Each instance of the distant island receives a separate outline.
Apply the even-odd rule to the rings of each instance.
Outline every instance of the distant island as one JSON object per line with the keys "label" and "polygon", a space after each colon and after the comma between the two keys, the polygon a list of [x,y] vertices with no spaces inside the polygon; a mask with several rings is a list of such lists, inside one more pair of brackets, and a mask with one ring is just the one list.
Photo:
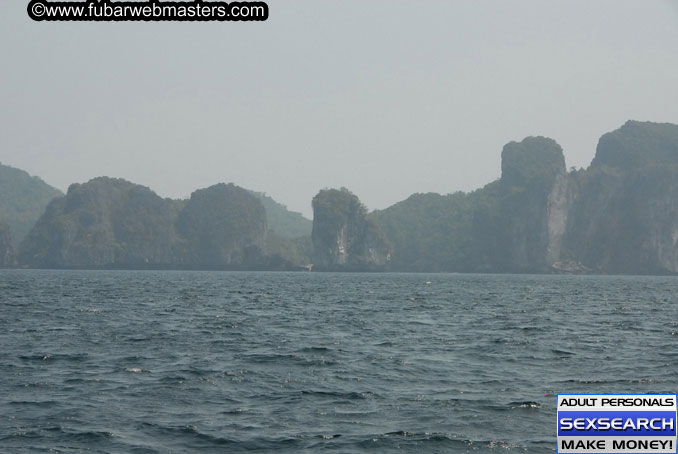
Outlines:
{"label": "distant island", "polygon": [[618,129],[602,136],[590,167],[567,171],[561,147],[552,138],[532,137],[505,145],[501,154],[501,178],[471,193],[416,194],[386,209],[368,212],[357,196],[345,188],[321,190],[313,199],[313,222],[289,210],[270,197],[229,184],[220,184],[195,191],[188,200],[163,199],[150,189],[121,179],[100,177],[83,184],[74,184],[64,194],[23,171],[0,165],[0,268],[279,270],[530,273],[678,274],[678,124],[629,121]]}

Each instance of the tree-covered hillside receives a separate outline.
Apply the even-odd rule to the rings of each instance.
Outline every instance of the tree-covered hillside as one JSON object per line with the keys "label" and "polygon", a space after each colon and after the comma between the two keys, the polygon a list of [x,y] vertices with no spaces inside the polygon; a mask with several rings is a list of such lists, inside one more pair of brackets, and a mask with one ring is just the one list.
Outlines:
{"label": "tree-covered hillside", "polygon": [[267,232],[267,223],[265,210],[260,201],[248,191],[232,184],[218,184],[208,188],[195,191],[179,214],[176,223],[176,230],[180,237],[181,243],[185,247],[180,254],[181,258],[189,267],[217,269],[238,266],[255,266],[260,262]]}
{"label": "tree-covered hillside", "polygon": [[19,244],[45,210],[48,203],[54,198],[63,195],[60,191],[50,186],[38,177],[34,177],[22,170],[0,164],[0,222],[5,222],[9,228],[12,239],[15,246]]}
{"label": "tree-covered hillside", "polygon": [[259,199],[246,190],[231,184],[218,184],[208,188],[195,191],[189,200],[163,199],[148,188],[120,179],[100,177],[83,184],[73,184],[65,196],[53,200],[21,246],[19,257],[21,266],[52,268],[173,268],[196,269],[292,269],[308,262],[307,242],[287,240],[268,232],[265,210]]}
{"label": "tree-covered hillside", "polygon": [[264,193],[258,192],[251,192],[260,200],[264,207],[266,214],[269,229],[274,233],[282,238],[293,239],[311,235],[312,227],[312,221],[304,217],[301,213],[289,211],[286,206],[279,203]]}

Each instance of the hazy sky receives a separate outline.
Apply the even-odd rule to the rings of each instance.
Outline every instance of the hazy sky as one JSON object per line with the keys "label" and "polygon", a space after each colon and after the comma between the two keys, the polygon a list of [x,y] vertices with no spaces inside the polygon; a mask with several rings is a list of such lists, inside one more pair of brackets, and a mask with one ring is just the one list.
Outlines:
{"label": "hazy sky", "polygon": [[121,177],[150,187],[162,196],[187,197],[194,190],[222,181],[265,192],[295,210],[311,216],[310,200],[320,188],[347,186],[371,209],[386,207],[416,192],[448,192],[473,190],[500,176],[500,151],[506,142],[534,134],[552,137],[564,147],[567,166],[589,166],[599,136],[632,119],[678,123],[678,0],[459,1],[367,0],[343,1],[269,1],[270,16],[267,22],[233,23],[38,23],[28,19],[25,0],[11,0],[0,13],[0,162],[24,169],[65,191],[71,182],[83,182],[100,175]]}

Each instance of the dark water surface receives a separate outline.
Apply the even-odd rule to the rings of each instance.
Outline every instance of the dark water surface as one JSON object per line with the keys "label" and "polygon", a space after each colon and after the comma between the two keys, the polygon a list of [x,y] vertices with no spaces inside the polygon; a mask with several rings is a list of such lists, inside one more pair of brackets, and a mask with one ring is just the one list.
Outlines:
{"label": "dark water surface", "polygon": [[678,279],[663,277],[604,277],[372,274],[164,272],[4,271],[0,273],[0,452],[174,453],[259,451],[264,452],[546,452],[555,452],[555,401],[557,393],[675,393],[678,389]]}

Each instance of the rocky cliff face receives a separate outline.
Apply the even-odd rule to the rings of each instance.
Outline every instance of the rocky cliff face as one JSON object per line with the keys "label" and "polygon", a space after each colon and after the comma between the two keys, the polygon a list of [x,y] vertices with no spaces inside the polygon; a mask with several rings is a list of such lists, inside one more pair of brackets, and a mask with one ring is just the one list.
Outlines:
{"label": "rocky cliff face", "polygon": [[394,246],[392,270],[413,271],[543,272],[647,274],[678,273],[678,125],[629,122],[619,129],[602,136],[594,159],[589,169],[566,172],[563,153],[559,145],[551,139],[535,137],[507,144],[502,151],[502,177],[473,193],[451,195],[419,194],[375,214],[374,219],[381,225]]}
{"label": "rocky cliff face", "polygon": [[368,218],[367,211],[356,196],[345,189],[337,190],[332,189],[322,191],[313,198],[314,217],[312,234],[313,248],[313,261],[314,269],[321,270],[374,270],[383,269],[391,259],[391,249],[382,233],[374,221]]}
{"label": "rocky cliff face", "polygon": [[477,200],[474,204],[472,239],[474,268],[479,271],[494,272],[542,272],[548,269],[551,260],[559,254],[560,242],[564,233],[568,212],[568,184],[564,159],[561,147],[553,140],[541,137],[529,137],[520,142],[511,142],[504,147],[502,154],[502,178],[472,196]]}
{"label": "rocky cliff face", "polygon": [[628,122],[619,129],[603,136],[600,140],[595,157],[590,168],[571,177],[578,187],[578,195],[571,208],[565,240],[564,257],[571,257],[586,270],[604,273],[637,274],[655,274],[678,273],[678,125]]}
{"label": "rocky cliff face", "polygon": [[577,195],[577,188],[567,173],[562,149],[554,140],[542,137],[528,137],[522,141],[507,143],[502,152],[502,174],[501,178],[470,194],[457,193],[444,196],[433,194],[418,194],[393,206],[375,213],[374,217],[394,245],[392,269],[402,271],[522,272],[549,272],[561,256],[571,207]]}
{"label": "rocky cliff face", "polygon": [[506,272],[585,272],[635,274],[657,274],[678,273],[678,125],[629,122],[619,129],[603,136],[600,140],[594,160],[588,169],[566,173],[561,149],[549,139],[528,139],[518,144],[509,144],[502,155],[502,179],[484,189],[492,201],[485,210],[477,210],[474,219],[474,252],[480,252],[479,270]]}
{"label": "rocky cliff face", "polygon": [[16,258],[12,240],[9,227],[6,223],[0,223],[0,268],[10,268],[16,265]]}
{"label": "rocky cliff face", "polygon": [[569,175],[562,173],[555,177],[553,186],[548,196],[546,209],[547,227],[548,236],[545,261],[548,266],[553,267],[557,267],[562,258],[563,252],[563,242],[567,229],[569,214],[573,203],[577,196],[577,189]]}

